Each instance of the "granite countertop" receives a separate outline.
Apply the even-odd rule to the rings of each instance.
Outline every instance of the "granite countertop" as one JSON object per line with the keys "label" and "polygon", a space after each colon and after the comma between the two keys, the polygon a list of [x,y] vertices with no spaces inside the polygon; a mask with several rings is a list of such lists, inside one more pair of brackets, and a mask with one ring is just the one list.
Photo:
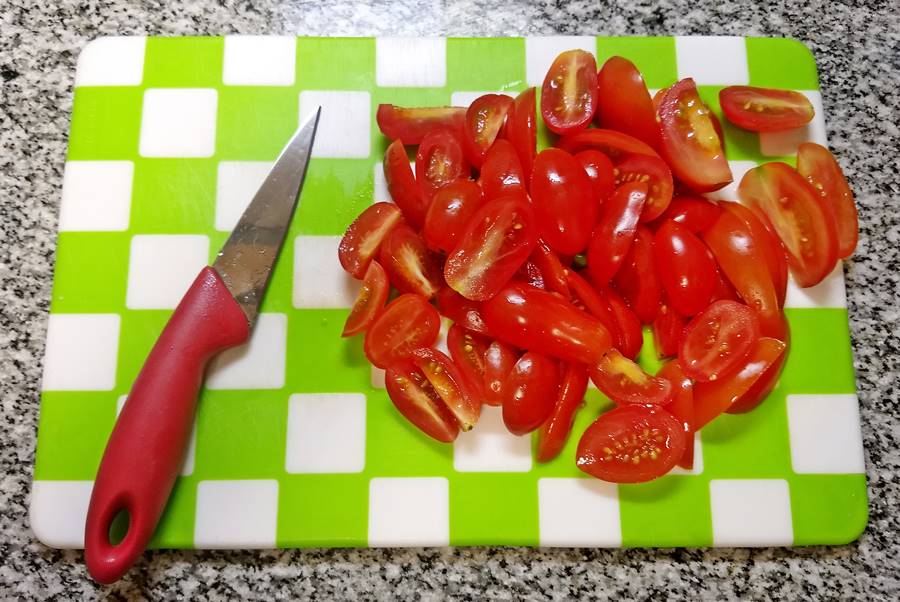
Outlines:
{"label": "granite countertop", "polygon": [[[126,598],[320,596],[324,598],[577,598],[732,598],[801,597],[888,599],[900,596],[900,423],[898,419],[900,364],[900,216],[896,203],[900,190],[897,142],[900,137],[900,15],[891,1],[759,3],[712,0],[660,0],[656,2],[541,2],[509,12],[502,2],[419,0],[374,3],[288,0],[159,2],[155,0],[59,1],[0,0],[0,181],[2,185],[0,256],[0,388],[0,597],[98,597],[105,594]],[[846,267],[848,299],[866,452],[870,501],[870,525],[857,543],[835,548],[657,551],[488,549],[328,550],[249,552],[152,552],[122,581],[105,591],[87,579],[80,552],[50,550],[35,542],[27,525],[43,348],[54,261],[55,236],[75,63],[80,48],[90,39],[103,34],[209,34],[266,32],[320,35],[726,34],[796,37],[809,45],[818,61],[830,143],[851,181],[860,207],[861,245]]]}

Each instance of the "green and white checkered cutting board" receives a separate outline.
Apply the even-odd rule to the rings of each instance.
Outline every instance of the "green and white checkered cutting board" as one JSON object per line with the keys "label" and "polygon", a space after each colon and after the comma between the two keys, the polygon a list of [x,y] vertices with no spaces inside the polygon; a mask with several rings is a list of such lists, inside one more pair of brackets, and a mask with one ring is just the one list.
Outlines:
{"label": "green and white checkered cutting board", "polygon": [[[789,161],[799,141],[826,141],[814,59],[806,48],[793,40],[728,37],[644,38],[562,37],[491,39],[360,39],[275,37],[97,39],[84,49],[78,64],[48,336],[31,514],[36,537],[51,546],[80,547],[92,481],[117,412],[154,340],[199,268],[210,261],[302,115],[321,103],[324,112],[301,201],[249,346],[220,356],[208,375],[188,456],[153,544],[157,547],[274,547],[432,545],[661,546],[794,545],[850,542],[864,529],[867,513],[864,468],[842,270],[811,290],[789,289],[787,313],[793,333],[791,353],[779,385],[768,401],[749,415],[719,417],[696,440],[697,467],[646,484],[616,486],[584,477],[574,466],[575,435],[557,460],[543,466],[532,461],[531,440],[506,434],[496,408],[487,408],[477,428],[449,446],[427,439],[398,415],[363,354],[361,342],[338,336],[356,291],[339,267],[335,250],[344,228],[370,202],[387,199],[380,163],[386,144],[373,119],[377,104],[424,105],[464,104],[483,91],[515,92],[539,83],[556,53],[576,46],[594,52],[600,62],[615,53],[631,58],[654,90],[684,76],[694,76],[704,99],[719,113],[717,92],[723,85],[746,84],[803,90],[817,109],[816,119],[801,132],[756,135],[723,123],[736,182],[752,165],[774,158]],[[608,402],[592,388],[574,429],[578,435]],[[649,340],[641,361],[652,369],[656,364]],[[734,199],[734,185],[711,196]]]}

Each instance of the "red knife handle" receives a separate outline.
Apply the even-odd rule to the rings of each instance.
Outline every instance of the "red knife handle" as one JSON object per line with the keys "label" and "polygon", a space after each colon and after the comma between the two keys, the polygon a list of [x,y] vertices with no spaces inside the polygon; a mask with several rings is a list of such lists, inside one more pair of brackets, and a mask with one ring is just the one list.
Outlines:
{"label": "red knife handle", "polygon": [[[116,581],[128,570],[144,550],[157,525],[182,464],[194,417],[197,397],[208,361],[217,353],[247,341],[250,332],[247,318],[215,270],[207,266],[200,273],[174,312],[150,353],[128,396],[127,401],[114,427],[102,458],[92,492],[85,528],[85,557],[88,571],[96,581],[106,584]],[[127,532],[120,542],[113,546],[109,537],[111,522],[123,510],[129,515]]]}

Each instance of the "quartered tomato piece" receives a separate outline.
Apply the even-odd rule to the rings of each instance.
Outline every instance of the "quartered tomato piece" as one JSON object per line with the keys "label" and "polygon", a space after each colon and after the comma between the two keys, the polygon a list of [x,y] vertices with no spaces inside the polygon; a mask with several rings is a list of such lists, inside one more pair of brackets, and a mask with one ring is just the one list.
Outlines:
{"label": "quartered tomato piece", "polygon": [[562,254],[574,254],[582,251],[586,246],[597,218],[598,205],[592,195],[590,180],[580,163],[570,153],[554,148],[548,148],[538,154],[534,163],[530,186],[541,238],[554,250]]}
{"label": "quartered tomato piece", "polygon": [[615,175],[613,165],[610,159],[604,154],[597,150],[588,149],[580,152],[574,155],[575,159],[581,163],[591,182],[595,200],[598,205],[603,203],[613,192],[615,188]]}
{"label": "quartered tomato piece", "polygon": [[799,128],[810,122],[814,116],[814,109],[807,96],[795,91],[747,86],[729,86],[719,91],[720,105],[725,116],[730,122],[742,129],[758,132],[768,132]]}
{"label": "quartered tomato piece", "polygon": [[604,63],[598,75],[599,104],[596,119],[598,127],[611,129],[620,131],[639,139],[653,147],[659,147],[659,128],[649,92],[640,72],[631,61],[620,56],[613,56]]}
{"label": "quartered tomato piece", "polygon": [[402,213],[404,218],[415,228],[421,228],[424,222],[429,203],[422,195],[419,187],[414,177],[405,148],[400,141],[396,140],[386,150],[383,167],[387,187],[392,198]]}
{"label": "quartered tomato piece", "polygon": [[387,272],[391,284],[402,293],[416,293],[428,299],[434,296],[442,286],[439,263],[426,247],[424,240],[409,227],[403,224],[396,227],[384,241],[380,251],[380,262]]}
{"label": "quartered tomato piece", "polygon": [[800,287],[814,286],[832,271],[837,258],[837,232],[834,216],[823,198],[818,195],[812,185],[795,170],[786,164],[778,162],[764,164],[748,171],[741,181],[738,191],[741,200],[752,209],[765,215],[784,244],[787,253],[790,270]]}
{"label": "quartered tomato piece", "polygon": [[437,307],[440,313],[466,329],[487,336],[491,336],[481,314],[481,306],[479,302],[467,299],[449,287],[445,286],[440,289],[436,296]]}
{"label": "quartered tomato piece", "polygon": [[440,317],[436,309],[420,296],[413,294],[404,294],[391,301],[366,332],[364,347],[365,353],[370,362],[377,367],[384,368],[395,360],[409,356],[414,349],[432,345],[438,337],[440,325]]}
{"label": "quartered tomato piece", "polygon": [[588,269],[595,285],[606,285],[615,274],[623,262],[632,244],[639,219],[647,198],[647,185],[643,183],[628,183],[617,188],[613,195],[602,205],[599,221],[592,235],[587,254]]}
{"label": "quartered tomato piece", "polygon": [[409,357],[394,360],[385,372],[385,387],[391,400],[400,413],[414,425],[430,437],[442,442],[452,442],[458,437],[459,425],[453,414],[430,382]]}
{"label": "quartered tomato piece", "polygon": [[470,175],[470,169],[464,155],[460,132],[446,128],[430,131],[423,139],[418,148],[415,165],[416,171],[416,179],[423,199],[429,204],[437,190],[458,179],[468,179]]}
{"label": "quartered tomato piece", "polygon": [[586,366],[575,364],[565,364],[562,369],[561,381],[556,394],[555,403],[549,417],[538,430],[536,452],[536,458],[538,462],[547,462],[558,456],[565,444],[571,430],[577,410],[582,406],[588,383],[588,372]]}
{"label": "quartered tomato piece", "polygon": [[494,406],[502,405],[503,393],[503,385],[507,377],[519,358],[519,353],[511,347],[499,341],[493,341],[485,352],[484,359],[485,370],[484,379],[485,403]]}
{"label": "quartered tomato piece", "polygon": [[513,102],[511,97],[501,94],[485,94],[474,100],[466,112],[464,141],[466,156],[471,164],[477,168],[481,166],[488,150],[495,141],[503,126],[507,113]]}
{"label": "quartered tomato piece", "polygon": [[455,363],[446,355],[440,351],[427,347],[414,350],[411,354],[411,360],[421,374],[423,374],[456,419],[462,431],[469,431],[475,426],[480,414],[481,402],[468,387],[464,376]]}
{"label": "quartered tomato piece", "polygon": [[503,384],[502,393],[503,420],[508,430],[515,435],[524,435],[538,428],[549,416],[553,409],[559,385],[559,372],[557,364],[553,359],[534,352],[526,352],[515,364]]}
{"label": "quartered tomato piece", "polygon": [[597,73],[596,62],[592,54],[583,50],[575,49],[560,53],[550,67],[543,83],[541,97],[541,111],[544,121],[549,129],[558,134],[568,134],[586,128],[596,111],[598,102]]}
{"label": "quartered tomato piece", "polygon": [[505,132],[505,136],[513,145],[519,157],[526,181],[530,179],[532,165],[536,152],[536,95],[535,88],[531,87],[521,93],[515,98],[513,106],[508,110]]}
{"label": "quartered tomato piece", "polygon": [[721,207],[725,210],[729,211],[742,221],[761,250],[770,274],[778,301],[779,307],[783,307],[785,301],[788,275],[788,269],[786,253],[783,245],[777,234],[772,229],[767,217],[763,214],[758,214],[736,202],[722,202]]}
{"label": "quartered tomato piece", "polygon": [[472,180],[461,179],[450,183],[437,191],[434,196],[426,214],[423,232],[424,239],[429,248],[446,253],[453,249],[471,217],[482,203],[482,189]]}
{"label": "quartered tomato piece", "polygon": [[545,243],[539,240],[529,259],[530,262],[539,270],[542,275],[546,290],[559,293],[565,298],[569,298],[570,294],[567,278],[567,270],[562,264],[556,253]]}
{"label": "quartered tomato piece", "polygon": [[465,231],[445,263],[444,276],[448,285],[466,298],[478,301],[491,298],[500,290],[527,259],[537,242],[537,227],[534,212],[529,203],[518,196],[506,196],[487,202],[472,216]]}
{"label": "quartered tomato piece", "polygon": [[674,308],[665,303],[660,306],[659,312],[653,322],[653,333],[655,349],[658,359],[673,357],[678,354],[679,348],[688,320]]}
{"label": "quartered tomato piece", "polygon": [[347,337],[352,336],[364,331],[372,324],[386,302],[390,287],[386,272],[377,261],[372,261],[369,265],[360,291],[347,319],[341,337]]}
{"label": "quartered tomato piece", "polygon": [[376,114],[376,120],[381,131],[387,138],[408,145],[420,144],[426,134],[436,129],[447,128],[462,131],[465,120],[466,107],[436,107],[404,108],[389,104],[379,104]]}
{"label": "quartered tomato piece", "polygon": [[619,483],[634,483],[650,481],[669,472],[683,456],[686,442],[682,425],[668,412],[657,406],[628,405],[615,408],[601,415],[585,432],[579,442],[576,457],[576,464],[579,469],[590,475],[605,481]]}
{"label": "quartered tomato piece", "polygon": [[497,139],[487,152],[480,170],[479,180],[485,200],[489,200],[512,194],[527,195],[527,184],[521,162],[512,143],[505,139]]}
{"label": "quartered tomato piece", "polygon": [[490,343],[487,339],[474,333],[468,331],[454,323],[448,331],[447,340],[447,346],[451,357],[457,365],[466,381],[469,389],[479,404],[483,402],[485,398],[484,384],[485,380],[485,354]]}
{"label": "quartered tomato piece", "polygon": [[642,323],[649,324],[653,322],[659,310],[661,301],[661,288],[653,254],[653,233],[645,226],[640,226],[636,229],[634,240],[629,251],[614,278],[614,284],[631,308],[635,312]]}
{"label": "quartered tomato piece", "polygon": [[673,221],[665,221],[655,233],[653,247],[656,270],[669,303],[679,313],[686,316],[693,316],[705,308],[709,303],[715,288],[716,266],[715,260],[707,247],[698,237],[685,227]]}
{"label": "quartered tomato piece", "polygon": [[690,321],[682,337],[679,352],[679,361],[685,373],[694,380],[700,382],[713,381],[728,375],[747,355],[759,339],[759,324],[756,315],[744,304],[731,301],[717,301]]}
{"label": "quartered tomato piece", "polygon": [[571,300],[574,305],[599,319],[610,333],[615,346],[621,350],[625,342],[615,314],[607,299],[588,282],[577,273],[571,270],[566,270],[568,288],[571,293]]}
{"label": "quartered tomato piece", "polygon": [[693,467],[694,451],[694,421],[693,382],[683,372],[677,360],[671,360],[663,365],[658,372],[657,376],[665,379],[672,383],[675,391],[674,400],[666,407],[672,416],[682,424],[686,442],[684,454],[677,464],[690,471]]}
{"label": "quartered tomato piece", "polygon": [[679,81],[668,89],[660,104],[658,113],[662,135],[661,152],[677,178],[692,189],[698,192],[717,190],[731,182],[733,178],[719,136],[714,128],[709,109],[700,99],[694,81],[688,78]]}
{"label": "quartered tomato piece", "polygon": [[398,224],[402,223],[403,219],[398,207],[392,203],[380,202],[372,205],[365,209],[350,225],[344,235],[339,245],[339,259],[343,269],[356,278],[361,279],[365,276],[370,263],[378,252],[384,240]]}
{"label": "quartered tomato piece", "polygon": [[763,372],[752,385],[729,406],[725,413],[736,414],[748,412],[760,405],[777,385],[786,360],[788,355],[789,341],[784,340],[785,348],[779,357],[767,368]]}
{"label": "quartered tomato piece", "polygon": [[671,401],[673,396],[673,388],[671,383],[664,379],[647,374],[642,368],[615,349],[610,349],[601,360],[590,368],[590,377],[598,389],[618,405],[635,404],[642,404],[665,405]]}
{"label": "quartered tomato piece", "polygon": [[561,137],[555,146],[575,155],[582,151],[592,149],[602,152],[615,164],[632,154],[638,154],[659,157],[655,150],[643,142],[631,136],[614,130],[604,129],[588,129],[577,133]]}
{"label": "quartered tomato piece", "polygon": [[615,317],[622,337],[621,344],[618,348],[620,352],[628,358],[635,359],[640,351],[643,343],[643,334],[640,320],[613,288],[607,287],[604,291],[606,299]]}
{"label": "quartered tomato piece", "polygon": [[797,171],[810,182],[812,186],[824,200],[824,205],[830,209],[835,219],[838,245],[837,254],[839,258],[846,258],[854,252],[858,239],[858,216],[853,194],[839,165],[827,148],[812,142],[806,142],[799,146],[797,156]]}
{"label": "quartered tomato piece", "polygon": [[666,219],[677,222],[695,234],[702,232],[714,223],[721,210],[718,205],[700,197],[686,196],[676,196],[672,200],[665,212],[660,217],[659,222],[664,223]]}
{"label": "quartered tomato piece", "polygon": [[626,157],[617,164],[614,169],[616,187],[631,182],[645,183],[648,188],[647,199],[640,217],[641,222],[652,221],[664,212],[671,201],[674,187],[671,172],[665,162],[658,158],[647,155],[636,154]]}

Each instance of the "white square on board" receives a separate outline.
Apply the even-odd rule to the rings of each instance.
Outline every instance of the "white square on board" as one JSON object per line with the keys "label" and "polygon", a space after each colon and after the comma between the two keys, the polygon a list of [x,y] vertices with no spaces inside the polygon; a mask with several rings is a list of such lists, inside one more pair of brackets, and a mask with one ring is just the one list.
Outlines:
{"label": "white square on board", "polygon": [[538,37],[527,37],[525,41],[526,65],[526,79],[529,86],[541,86],[548,70],[558,55],[565,51],[575,49],[585,50],[596,57],[596,38],[592,36],[542,36]]}
{"label": "white square on board", "polygon": [[131,203],[134,166],[132,161],[68,161],[65,166],[59,221],[59,231],[121,231],[128,229]]}
{"label": "white square on board", "polygon": [[376,85],[384,87],[443,87],[446,83],[446,38],[416,38],[378,37],[376,41]]}
{"label": "white square on board", "polygon": [[765,156],[791,156],[795,155],[800,144],[807,142],[814,142],[826,147],[828,146],[824,112],[821,93],[813,90],[800,90],[810,100],[815,112],[813,119],[805,126],[793,129],[775,132],[759,132],[760,153]]}
{"label": "white square on board", "polygon": [[451,106],[464,107],[468,107],[473,101],[482,96],[488,94],[499,94],[508,96],[514,98],[516,94],[502,91],[458,91],[451,94]]}
{"label": "white square on board", "polygon": [[29,514],[30,527],[38,540],[45,545],[55,548],[78,549],[83,548],[86,517],[94,481],[61,481],[35,480],[32,487]]}
{"label": "white square on board", "polygon": [[478,423],[474,429],[465,433],[461,433],[453,444],[455,470],[462,472],[528,472],[532,467],[531,436],[515,436],[506,429],[502,417],[502,408],[484,405]]}
{"label": "white square on board", "polygon": [[372,387],[376,389],[385,389],[385,370],[372,365],[370,368],[370,382]]}
{"label": "white square on board", "polygon": [[225,36],[223,59],[223,83],[227,85],[284,86],[292,86],[295,79],[296,45],[296,38],[292,36],[250,35]]}
{"label": "white square on board", "polygon": [[209,238],[204,235],[134,235],[131,240],[126,305],[129,309],[174,309],[198,275],[201,269],[208,264],[209,250]]}
{"label": "white square on board", "polygon": [[573,547],[584,546],[613,547],[620,546],[622,539],[617,485],[590,478],[543,478],[538,480],[539,526],[540,545],[548,547]]}
{"label": "white square on board", "polygon": [[793,534],[789,487],[785,479],[725,479],[710,481],[710,496],[714,545],[719,547],[736,546],[790,546],[793,542]]}
{"label": "white square on board", "polygon": [[365,467],[366,427],[366,396],[359,393],[322,393],[318,394],[295,394],[290,397],[289,404],[285,470],[289,473],[360,473]]}
{"label": "white square on board", "polygon": [[863,448],[857,396],[853,394],[817,394],[797,395],[787,395],[787,410],[793,472],[804,474],[860,474],[865,472]]}
{"label": "white square on board", "polygon": [[199,482],[197,488],[196,513],[193,545],[197,548],[274,548],[276,544],[278,501],[278,480],[208,480]]}
{"label": "white square on board", "polygon": [[209,157],[214,154],[216,135],[217,91],[213,89],[193,88],[155,88],[146,90],[144,94],[139,147],[140,155],[146,157]]}
{"label": "white square on board", "polygon": [[215,229],[231,232],[260,187],[273,166],[273,162],[241,161],[223,161],[218,164],[216,196]]}
{"label": "white square on board", "polygon": [[692,440],[692,444],[694,448],[693,466],[691,470],[687,470],[676,465],[676,466],[672,468],[669,474],[686,475],[697,475],[703,473],[703,457],[701,437],[701,432],[696,432]]}
{"label": "white square on board", "polygon": [[260,313],[251,334],[250,340],[243,345],[226,350],[214,358],[210,364],[205,383],[207,389],[277,389],[283,387],[285,380],[286,350],[287,340],[287,315],[280,313]]}
{"label": "white square on board", "polygon": [[820,307],[843,308],[847,307],[846,292],[842,261],[838,261],[833,271],[819,283],[811,287],[803,288],[798,286],[792,275],[789,274],[785,302],[785,307],[796,308],[813,308]]}
{"label": "white square on board", "polygon": [[299,122],[302,123],[320,107],[322,109],[311,156],[315,158],[368,158],[370,154],[371,122],[370,93],[366,91],[310,91],[302,91],[299,96]]}
{"label": "white square on board", "polygon": [[735,36],[675,36],[675,44],[678,79],[693,78],[697,85],[745,85],[749,83],[749,74],[745,38]]}
{"label": "white square on board", "polygon": [[739,201],[738,194],[738,187],[742,179],[747,172],[757,166],[757,163],[753,161],[735,160],[728,161],[733,178],[732,182],[721,189],[707,193],[704,196],[709,199],[714,200]]}
{"label": "white square on board", "polygon": [[369,547],[445,546],[449,544],[449,483],[445,477],[410,477],[406,478],[374,478],[370,480],[369,495],[368,542]]}
{"label": "white square on board", "polygon": [[74,87],[93,86],[136,86],[142,83],[146,40],[144,36],[111,36],[94,39],[83,48],[78,58]]}
{"label": "white square on board", "polygon": [[94,391],[110,390],[115,386],[120,326],[120,316],[116,314],[72,314],[50,313],[48,324],[44,362],[42,390],[71,390]]}
{"label": "white square on board", "polygon": [[[188,476],[193,473],[196,453],[196,420],[194,422],[188,445],[180,473],[183,476]],[[127,395],[122,395],[117,398],[116,407],[116,416],[119,416],[127,400]]]}
{"label": "white square on board", "polygon": [[338,261],[338,247],[342,237],[320,236],[298,236],[295,240],[292,305],[297,308],[351,308],[361,285],[342,269]]}
{"label": "white square on board", "polygon": [[384,171],[383,162],[376,162],[373,167],[373,203],[382,202],[393,202],[392,198],[388,189]]}

